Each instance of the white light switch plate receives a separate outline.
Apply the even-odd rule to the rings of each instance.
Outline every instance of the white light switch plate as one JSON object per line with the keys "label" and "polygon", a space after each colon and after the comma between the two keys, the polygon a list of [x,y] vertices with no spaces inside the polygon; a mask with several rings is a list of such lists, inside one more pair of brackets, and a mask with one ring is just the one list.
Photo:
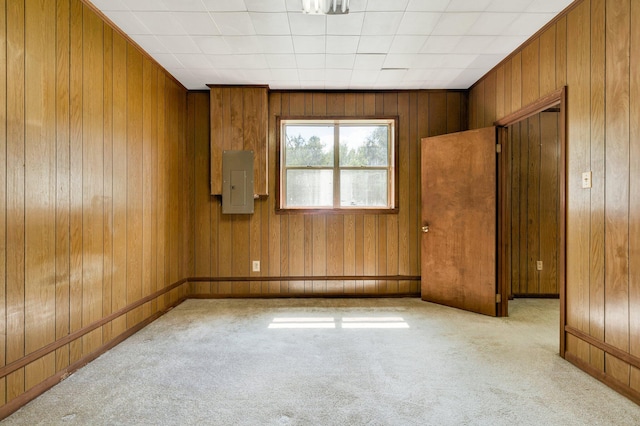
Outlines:
{"label": "white light switch plate", "polygon": [[252,271],[255,272],[259,272],[260,270],[260,261],[256,260],[255,259],[252,263]]}
{"label": "white light switch plate", "polygon": [[536,264],[537,270],[540,271],[543,269],[543,261],[537,261]]}
{"label": "white light switch plate", "polygon": [[587,189],[592,187],[592,173],[593,172],[590,171],[582,173],[582,187],[583,189]]}

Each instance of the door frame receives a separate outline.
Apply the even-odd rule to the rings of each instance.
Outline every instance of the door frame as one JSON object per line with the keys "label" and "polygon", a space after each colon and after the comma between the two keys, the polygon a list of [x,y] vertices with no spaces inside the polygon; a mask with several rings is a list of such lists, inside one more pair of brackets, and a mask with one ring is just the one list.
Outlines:
{"label": "door frame", "polygon": [[546,95],[526,106],[498,120],[494,124],[498,130],[498,142],[501,147],[501,153],[498,160],[498,195],[497,199],[498,235],[497,260],[498,286],[500,290],[503,303],[499,307],[501,316],[508,316],[508,289],[507,284],[509,280],[508,273],[510,237],[510,226],[511,211],[510,170],[508,160],[511,148],[508,143],[507,137],[507,127],[541,112],[555,105],[560,105],[560,147],[559,192],[559,249],[558,270],[560,306],[560,354],[564,359],[565,353],[566,295],[566,169],[566,136],[567,130],[566,121],[567,107],[566,109],[567,90],[565,86]]}

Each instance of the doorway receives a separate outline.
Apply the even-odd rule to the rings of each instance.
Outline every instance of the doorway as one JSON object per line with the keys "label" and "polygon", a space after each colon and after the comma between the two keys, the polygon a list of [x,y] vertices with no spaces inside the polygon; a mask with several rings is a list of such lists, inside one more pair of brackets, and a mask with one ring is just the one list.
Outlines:
{"label": "doorway", "polygon": [[[499,160],[499,184],[498,188],[499,222],[498,239],[499,243],[498,274],[504,297],[560,297],[560,355],[564,357],[565,291],[566,144],[566,92],[563,88],[542,98],[536,102],[496,122],[502,154]],[[507,309],[507,303],[502,306]]]}

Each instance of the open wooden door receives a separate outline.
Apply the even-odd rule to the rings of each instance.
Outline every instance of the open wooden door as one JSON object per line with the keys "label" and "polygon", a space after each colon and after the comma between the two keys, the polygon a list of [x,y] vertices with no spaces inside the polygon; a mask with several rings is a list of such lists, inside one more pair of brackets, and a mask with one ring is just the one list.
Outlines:
{"label": "open wooden door", "polygon": [[496,294],[502,294],[497,287],[496,274],[496,200],[497,196],[496,179],[496,129],[492,127],[422,139],[421,162],[422,207],[421,212],[422,226],[421,263],[422,276],[421,287],[422,299],[428,301],[493,316],[498,315]]}

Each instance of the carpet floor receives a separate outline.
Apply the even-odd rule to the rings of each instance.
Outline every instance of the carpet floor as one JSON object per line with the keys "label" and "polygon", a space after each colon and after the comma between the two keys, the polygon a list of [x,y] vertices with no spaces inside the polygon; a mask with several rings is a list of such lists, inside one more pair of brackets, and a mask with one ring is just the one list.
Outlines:
{"label": "carpet floor", "polygon": [[640,407],[558,357],[559,301],[553,300],[520,299],[510,302],[510,318],[492,318],[428,303],[413,298],[395,299],[188,300],[4,420],[4,425],[462,425],[640,425]]}

